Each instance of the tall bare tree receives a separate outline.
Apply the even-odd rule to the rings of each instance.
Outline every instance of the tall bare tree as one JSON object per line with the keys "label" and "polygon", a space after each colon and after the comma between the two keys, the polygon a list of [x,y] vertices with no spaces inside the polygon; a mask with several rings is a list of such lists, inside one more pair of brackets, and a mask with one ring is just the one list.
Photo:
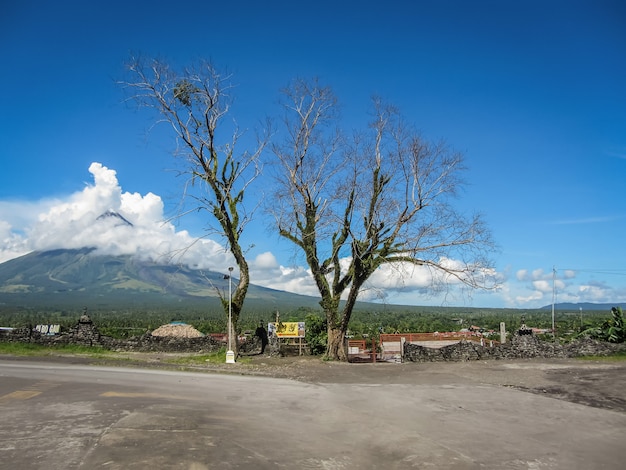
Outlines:
{"label": "tall bare tree", "polygon": [[[226,120],[232,102],[230,77],[221,75],[211,63],[203,61],[178,71],[160,60],[132,58],[127,65],[128,79],[120,83],[129,93],[129,101],[154,111],[157,123],[165,123],[172,129],[177,141],[175,155],[183,158],[184,163],[182,171],[188,178],[184,193],[195,201],[193,210],[206,210],[210,215],[209,229],[223,236],[239,270],[239,280],[232,294],[232,336],[237,329],[237,325],[249,285],[249,269],[244,247],[240,243],[242,233],[251,216],[244,205],[244,195],[249,185],[260,173],[260,156],[267,143],[267,135],[258,136],[253,150],[239,151],[237,144],[242,135],[237,126]],[[229,297],[218,289],[218,293],[227,315],[229,311]]]}
{"label": "tall bare tree", "polygon": [[273,208],[280,235],[294,243],[304,254],[321,297],[320,304],[326,316],[328,328],[327,358],[346,361],[345,337],[354,306],[367,281],[382,265],[421,266],[433,274],[432,289],[451,281],[473,288],[488,288],[494,285],[488,255],[493,246],[489,231],[478,214],[467,217],[453,209],[451,202],[462,184],[459,174],[463,168],[462,155],[449,149],[445,144],[428,142],[404,124],[397,110],[378,99],[373,100],[374,112],[368,135],[359,135],[347,141],[337,130],[337,100],[331,90],[314,82],[296,80],[283,94],[285,139],[271,147],[281,169]]}

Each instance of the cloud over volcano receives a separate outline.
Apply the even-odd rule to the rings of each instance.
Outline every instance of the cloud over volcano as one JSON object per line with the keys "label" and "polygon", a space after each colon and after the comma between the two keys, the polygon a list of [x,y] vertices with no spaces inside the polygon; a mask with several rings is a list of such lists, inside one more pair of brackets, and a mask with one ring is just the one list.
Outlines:
{"label": "cloud over volcano", "polygon": [[211,240],[192,237],[187,231],[176,231],[175,226],[164,218],[164,203],[160,197],[150,192],[144,195],[122,191],[115,171],[95,162],[88,167],[94,182],[63,200],[44,200],[37,203],[5,202],[0,203],[0,238],[3,242],[0,251],[0,262],[34,251],[43,251],[61,248],[67,249],[89,247],[95,247],[97,253],[112,255],[131,255],[155,261],[180,263],[199,268],[221,270],[228,262],[229,256],[221,245]]}

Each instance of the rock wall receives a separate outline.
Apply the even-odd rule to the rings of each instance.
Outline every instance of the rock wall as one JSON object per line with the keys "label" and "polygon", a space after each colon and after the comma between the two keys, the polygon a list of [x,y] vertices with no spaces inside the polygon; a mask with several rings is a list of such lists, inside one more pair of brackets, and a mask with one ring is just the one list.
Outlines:
{"label": "rock wall", "polygon": [[75,326],[65,333],[53,336],[43,335],[30,327],[17,329],[0,334],[0,341],[9,342],[35,343],[49,346],[56,345],[71,344],[105,348],[110,350],[123,351],[154,352],[201,352],[205,353],[219,350],[224,345],[213,338],[208,336],[193,338],[153,336],[149,333],[123,340],[101,335],[96,327],[87,315],[83,315]]}
{"label": "rock wall", "polygon": [[486,347],[474,342],[466,341],[437,349],[406,343],[404,347],[404,360],[412,362],[427,362],[464,361],[498,359],[544,358],[567,358],[591,355],[605,356],[619,351],[626,350],[626,344],[617,344],[601,342],[588,338],[583,338],[564,345],[556,343],[543,341],[533,335],[515,335],[510,342],[493,347]]}
{"label": "rock wall", "polygon": [[209,336],[192,338],[176,337],[164,337],[152,336],[149,332],[139,337],[135,337],[124,340],[117,340],[109,338],[103,343],[103,347],[114,350],[121,351],[156,352],[188,352],[207,353],[217,351],[225,345]]}

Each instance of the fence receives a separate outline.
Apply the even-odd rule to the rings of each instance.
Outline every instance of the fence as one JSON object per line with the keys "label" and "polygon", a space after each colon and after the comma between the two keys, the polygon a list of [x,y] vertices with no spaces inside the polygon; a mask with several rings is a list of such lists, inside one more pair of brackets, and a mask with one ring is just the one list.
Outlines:
{"label": "fence", "polygon": [[376,345],[375,340],[372,340],[372,347],[368,349],[366,340],[348,340],[348,361],[353,363],[376,362],[377,358]]}
{"label": "fence", "polygon": [[492,347],[500,344],[496,341],[490,340],[484,337],[480,332],[469,332],[417,333],[391,334],[381,334],[379,338],[378,347],[375,340],[371,339],[371,347],[367,348],[367,340],[348,340],[348,362],[402,362],[404,353],[404,345],[406,343],[433,348],[439,348],[456,344],[462,341],[469,341],[474,342],[486,347]]}

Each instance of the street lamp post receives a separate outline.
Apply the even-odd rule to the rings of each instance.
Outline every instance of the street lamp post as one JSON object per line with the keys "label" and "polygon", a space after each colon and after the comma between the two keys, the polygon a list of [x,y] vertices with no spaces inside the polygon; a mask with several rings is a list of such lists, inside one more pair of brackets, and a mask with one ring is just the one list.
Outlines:
{"label": "street lamp post", "polygon": [[552,331],[553,341],[556,341],[555,320],[555,312],[556,290],[556,269],[557,268],[553,267],[553,284],[552,305]]}
{"label": "street lamp post", "polygon": [[583,308],[581,307],[579,307],[580,315],[581,331],[583,330]]}
{"label": "street lamp post", "polygon": [[228,350],[226,353],[226,363],[235,363],[235,358],[234,353],[232,349],[232,275],[233,267],[228,267],[229,273],[228,277],[229,281],[229,300],[228,323]]}

